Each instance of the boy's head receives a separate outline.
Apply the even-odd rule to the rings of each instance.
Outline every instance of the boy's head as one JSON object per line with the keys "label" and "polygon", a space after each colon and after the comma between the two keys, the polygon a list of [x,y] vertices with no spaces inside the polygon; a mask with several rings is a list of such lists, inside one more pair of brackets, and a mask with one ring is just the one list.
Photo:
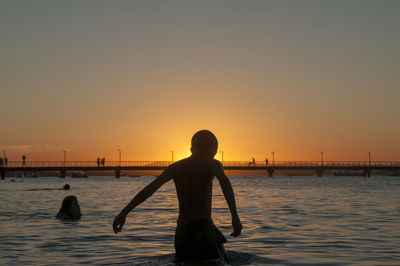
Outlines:
{"label": "boy's head", "polygon": [[61,213],[63,213],[69,216],[70,218],[75,219],[79,219],[81,216],[81,211],[79,203],[77,197],[73,195],[72,195],[65,197],[62,203],[62,205],[59,211]]}
{"label": "boy's head", "polygon": [[208,130],[200,130],[193,135],[191,142],[191,151],[193,155],[196,155],[209,158],[214,158],[214,157],[217,152],[218,147],[218,143],[217,139],[213,133]]}

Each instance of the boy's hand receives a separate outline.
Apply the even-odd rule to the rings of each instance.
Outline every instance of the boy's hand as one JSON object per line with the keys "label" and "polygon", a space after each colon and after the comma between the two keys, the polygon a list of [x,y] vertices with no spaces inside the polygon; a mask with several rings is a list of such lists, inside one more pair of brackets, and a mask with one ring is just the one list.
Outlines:
{"label": "boy's hand", "polygon": [[242,226],[242,225],[238,216],[239,215],[234,215],[233,214],[232,219],[233,233],[232,231],[231,236],[237,237],[238,236],[241,234]]}
{"label": "boy's hand", "polygon": [[113,230],[115,234],[118,234],[118,232],[122,232],[121,231],[126,219],[126,215],[125,215],[121,213],[115,217],[113,224]]}

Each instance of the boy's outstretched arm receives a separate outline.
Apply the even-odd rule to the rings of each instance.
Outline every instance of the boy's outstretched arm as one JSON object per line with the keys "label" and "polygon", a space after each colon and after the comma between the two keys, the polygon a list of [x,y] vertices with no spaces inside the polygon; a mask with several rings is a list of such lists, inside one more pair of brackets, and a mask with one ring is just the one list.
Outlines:
{"label": "boy's outstretched arm", "polygon": [[215,175],[219,181],[222,190],[229,207],[232,217],[232,221],[233,231],[231,235],[235,237],[239,236],[241,234],[242,226],[237,212],[234,194],[232,186],[228,178],[225,174],[222,165],[219,163],[217,170]]}
{"label": "boy's outstretched arm", "polygon": [[164,172],[148,185],[141,190],[122,210],[115,218],[113,224],[113,229],[116,234],[121,231],[126,219],[127,214],[132,210],[143,202],[147,199],[161,187],[161,186],[172,178],[169,173],[169,167]]}

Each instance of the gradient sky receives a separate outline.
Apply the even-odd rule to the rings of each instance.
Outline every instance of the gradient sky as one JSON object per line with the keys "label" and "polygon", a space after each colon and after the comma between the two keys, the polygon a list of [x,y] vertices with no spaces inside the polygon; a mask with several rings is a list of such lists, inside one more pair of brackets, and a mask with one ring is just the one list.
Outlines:
{"label": "gradient sky", "polygon": [[67,160],[93,160],[102,155],[109,160],[118,160],[118,149],[122,149],[122,160],[170,160],[173,149],[177,160],[190,154],[190,138],[197,130],[205,128],[212,130],[218,138],[226,160],[263,160],[275,150],[275,160],[319,160],[321,150],[326,160],[367,160],[366,151],[371,151],[372,160],[400,160],[400,1],[338,1],[65,1],[2,1],[0,6],[0,149],[6,149],[9,160],[20,160],[22,153],[30,160],[63,160],[63,149],[67,149]]}

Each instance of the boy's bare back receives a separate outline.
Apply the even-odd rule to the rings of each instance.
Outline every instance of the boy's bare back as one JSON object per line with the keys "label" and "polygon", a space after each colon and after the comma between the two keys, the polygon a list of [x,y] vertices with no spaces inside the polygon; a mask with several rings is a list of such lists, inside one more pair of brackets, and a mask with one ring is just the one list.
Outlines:
{"label": "boy's bare back", "polygon": [[206,219],[211,219],[212,193],[212,187],[213,179],[218,168],[221,167],[219,162],[213,159],[209,160],[201,160],[200,158],[196,158],[192,156],[176,163],[170,166],[170,172],[175,184],[179,205],[179,219],[185,221],[190,221]]}

